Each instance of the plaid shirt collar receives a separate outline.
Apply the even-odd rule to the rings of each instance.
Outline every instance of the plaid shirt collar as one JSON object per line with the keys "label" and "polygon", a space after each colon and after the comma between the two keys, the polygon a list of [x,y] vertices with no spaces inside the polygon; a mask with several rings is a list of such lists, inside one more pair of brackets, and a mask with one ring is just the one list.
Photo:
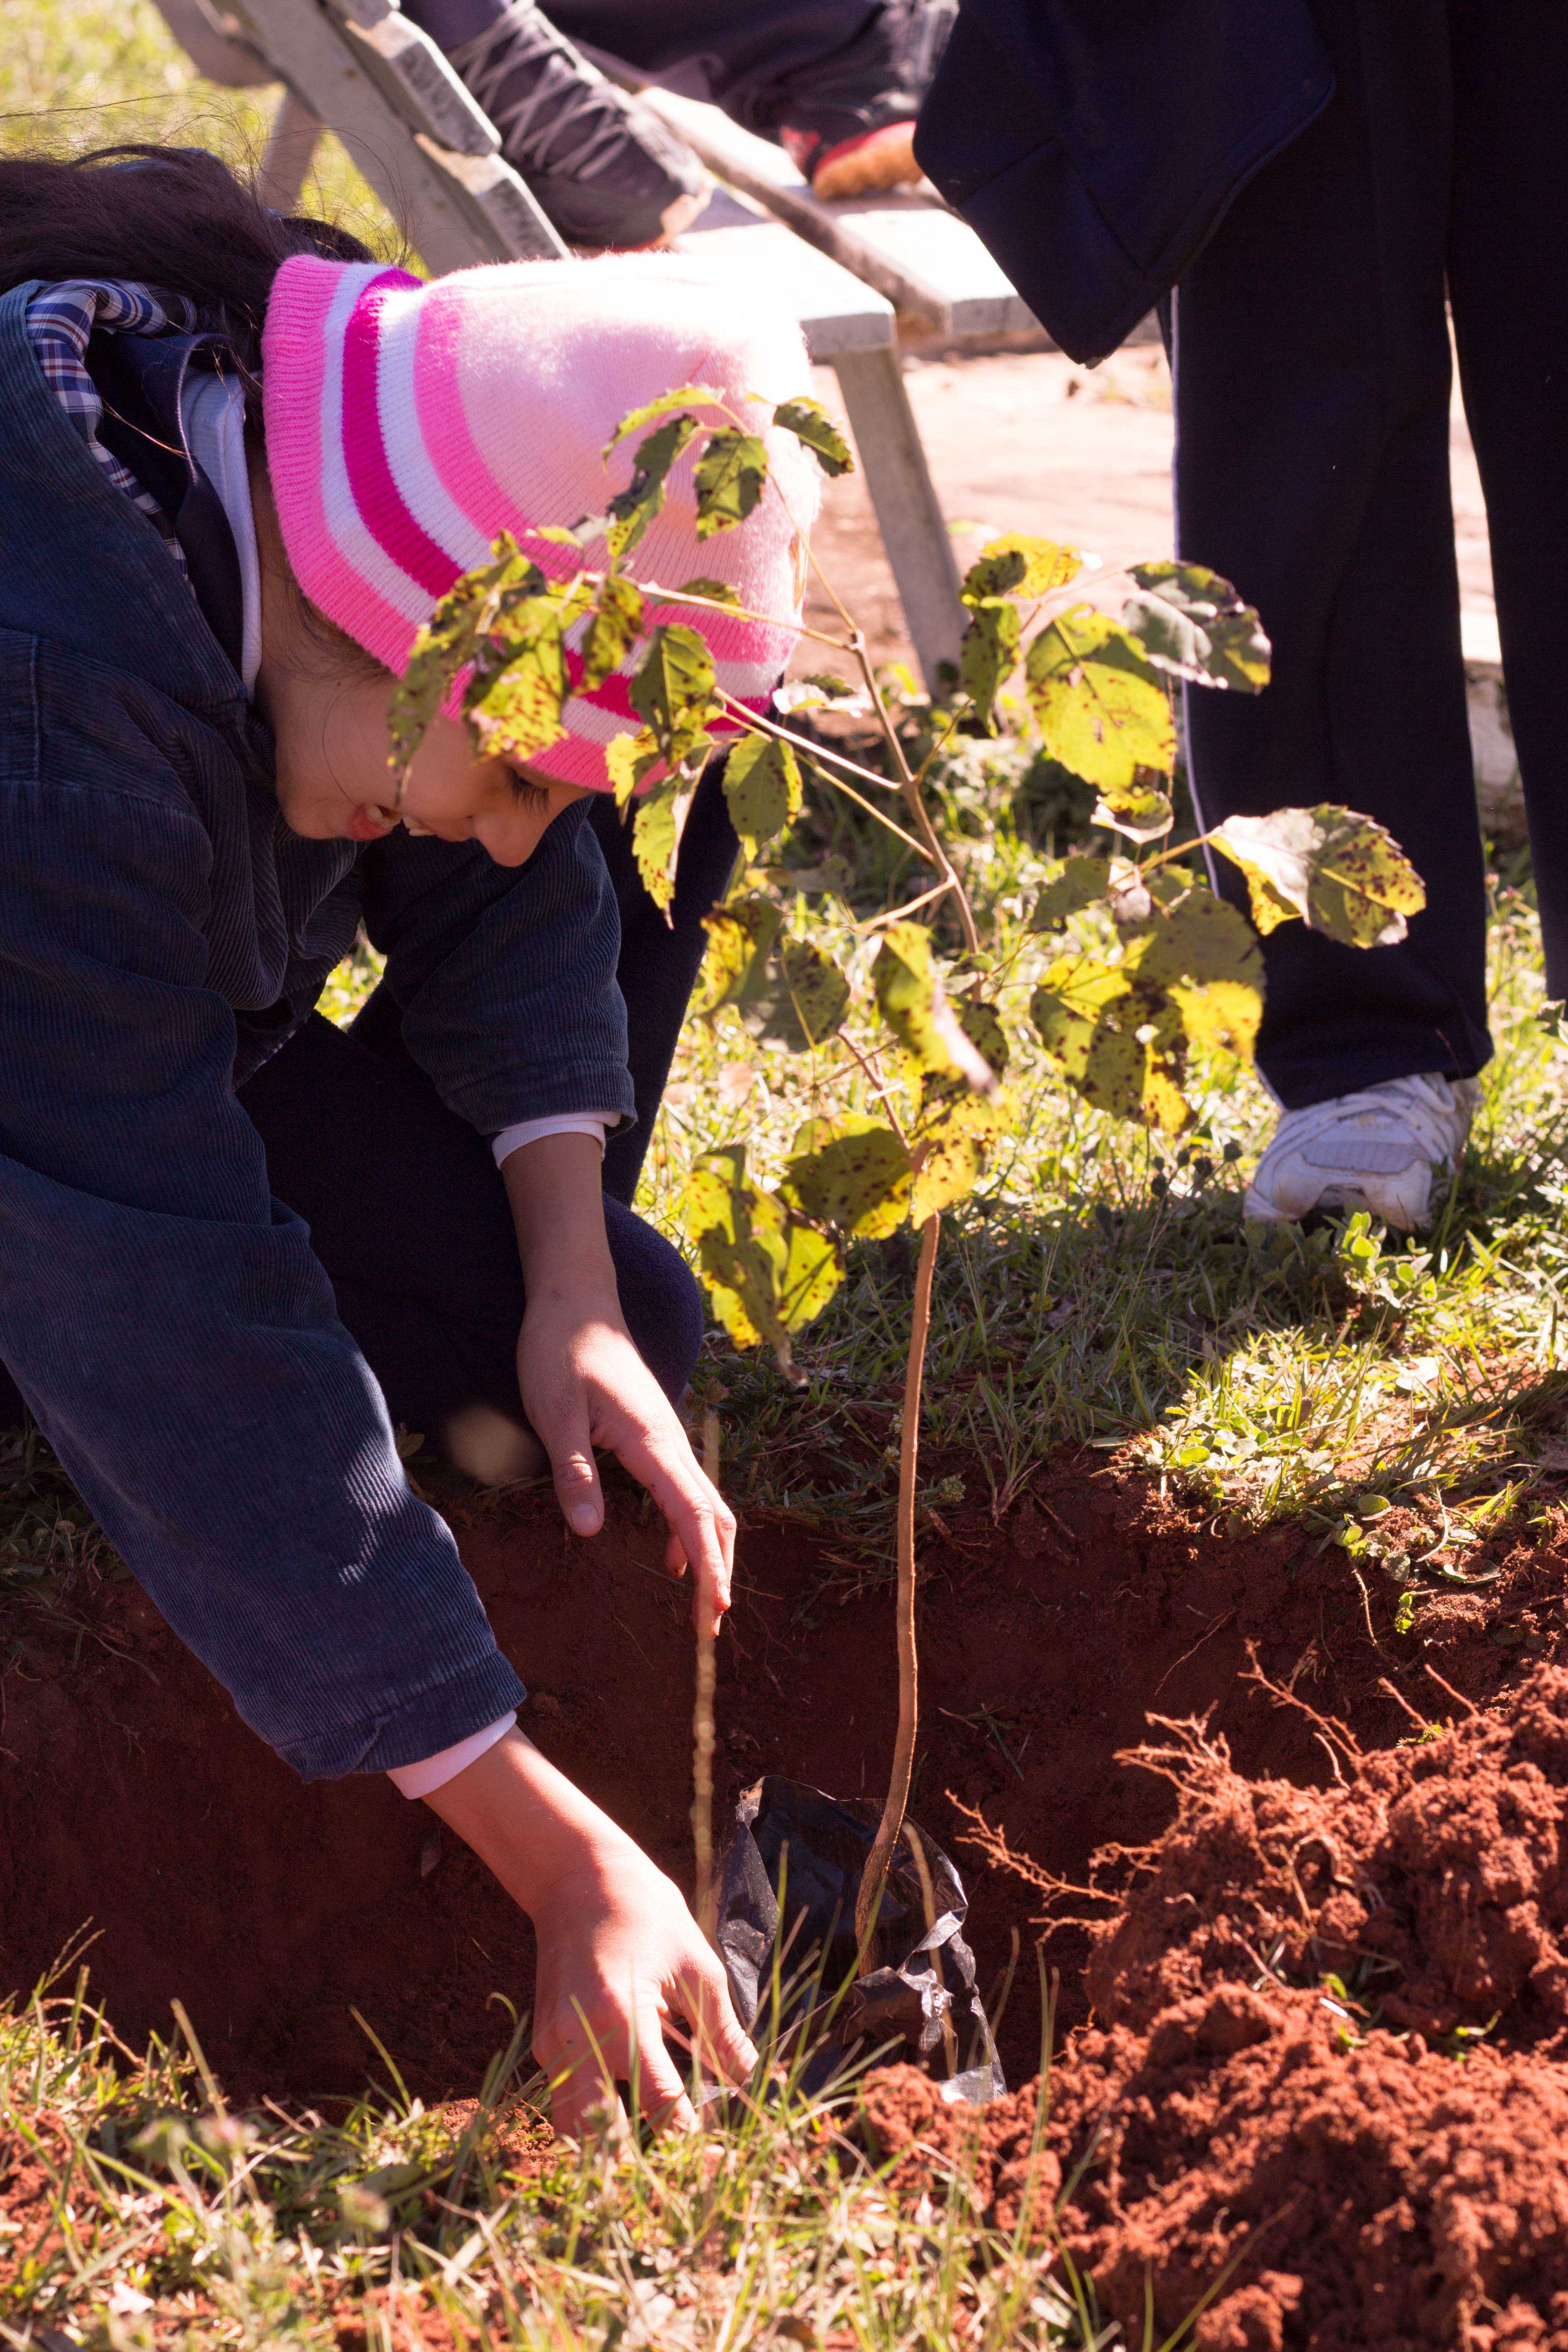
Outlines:
{"label": "plaid shirt collar", "polygon": [[87,367],[87,344],[95,331],[153,336],[171,331],[188,334],[197,331],[194,309],[181,297],[154,294],[143,285],[119,281],[79,279],[47,285],[31,300],[26,315],[28,333],[45,379],[71,423],[110,480],[158,529],[182,572],[188,574],[185,558],[167,515],[126,467],[97,438],[103,404]]}

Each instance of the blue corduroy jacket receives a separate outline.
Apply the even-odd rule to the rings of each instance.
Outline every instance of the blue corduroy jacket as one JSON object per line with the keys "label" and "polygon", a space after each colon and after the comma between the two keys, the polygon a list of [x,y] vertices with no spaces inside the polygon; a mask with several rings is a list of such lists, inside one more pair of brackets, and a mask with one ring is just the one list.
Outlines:
{"label": "blue corduroy jacket", "polygon": [[915,150],[927,173],[988,246],[1042,324],[1072,357],[1091,365],[1117,347],[1201,251],[1241,187],[1316,116],[1333,92],[1333,73],[1308,0],[962,0],[953,32],[920,118]]}
{"label": "blue corduroy jacket", "polygon": [[553,1111],[632,1106],[613,892],[581,807],[558,818],[526,866],[503,870],[479,848],[395,835],[371,848],[297,839],[283,827],[273,788],[271,740],[154,526],[110,483],[47,389],[25,331],[26,286],[0,298],[0,1355],[102,1526],[172,1626],[228,1689],[241,1716],[306,1779],[417,1761],[491,1722],[521,1696],[444,1523],[410,1492],[376,1382],[343,1326],[301,1220],[269,1196],[264,1152],[234,1088],[302,1022],[363,921],[385,957],[407,1044],[449,1106],[484,1133]]}

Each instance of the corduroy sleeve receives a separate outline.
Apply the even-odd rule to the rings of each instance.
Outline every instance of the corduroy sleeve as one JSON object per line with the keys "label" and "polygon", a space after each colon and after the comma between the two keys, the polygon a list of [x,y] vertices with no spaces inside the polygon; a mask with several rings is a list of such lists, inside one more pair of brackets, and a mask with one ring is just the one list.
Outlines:
{"label": "corduroy sleeve", "polygon": [[450,1108],[485,1135],[554,1114],[605,1110],[634,1114],[635,1099],[626,1063],[626,1015],[616,978],[620,928],[610,880],[583,801],[558,814],[526,866],[500,867],[475,843],[453,845],[396,832],[361,860],[367,934],[387,958],[385,981],[403,1014],[403,1040]]}
{"label": "corduroy sleeve", "polygon": [[263,1148],[231,1091],[235,1026],[227,1003],[205,985],[210,841],[174,777],[144,760],[139,774],[105,781],[113,730],[103,717],[103,766],[88,780],[50,772],[47,729],[0,746],[0,1355],[110,1538],[174,1630],[228,1690],[240,1715],[306,1779],[414,1763],[492,1722],[521,1696],[446,1526],[410,1492],[375,1381],[342,1323],[302,1222],[269,1198]]}

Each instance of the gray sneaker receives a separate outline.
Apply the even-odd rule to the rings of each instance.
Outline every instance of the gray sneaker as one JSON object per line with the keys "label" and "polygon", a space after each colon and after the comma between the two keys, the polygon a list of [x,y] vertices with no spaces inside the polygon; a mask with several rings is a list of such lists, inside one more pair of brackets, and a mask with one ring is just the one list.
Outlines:
{"label": "gray sneaker", "polygon": [[1365,1210],[1395,1229],[1409,1230],[1429,1223],[1435,1175],[1454,1171],[1461,1161],[1479,1097],[1479,1082],[1428,1074],[1392,1080],[1284,1115],[1258,1167],[1243,1202],[1245,1218],[1270,1222],[1300,1220],[1318,1209]]}
{"label": "gray sneaker", "polygon": [[500,136],[503,154],[523,178],[564,240],[574,247],[637,249],[674,237],[701,211],[711,193],[711,181],[695,156],[653,113],[611,84],[547,19],[531,0],[510,0],[501,15],[479,36],[448,51],[449,59]]}

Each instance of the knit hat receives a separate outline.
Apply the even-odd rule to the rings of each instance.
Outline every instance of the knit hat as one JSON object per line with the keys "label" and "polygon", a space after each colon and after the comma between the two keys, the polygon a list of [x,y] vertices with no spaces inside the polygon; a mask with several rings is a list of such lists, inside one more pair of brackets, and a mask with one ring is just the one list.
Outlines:
{"label": "knit hat", "polygon": [[[486,560],[503,529],[552,578],[578,569],[584,558],[535,532],[599,513],[630,478],[638,434],[601,454],[622,416],[662,394],[689,384],[712,387],[767,444],[773,481],[741,526],[699,541],[691,475],[701,436],[671,469],[665,504],[626,566],[633,577],[677,588],[695,575],[727,582],[752,613],[797,615],[804,586],[804,544],[817,502],[817,467],[792,436],[768,424],[773,406],[808,387],[808,366],[799,331],[788,315],[694,256],[645,253],[483,266],[424,283],[397,269],[300,256],[284,262],[273,284],[263,337],[263,396],[269,475],[286,551],[301,591],[335,624],[400,676],[418,629],[461,573]],[[662,606],[647,615],[695,626],[708,642],[720,684],[742,703],[763,709],[795,644],[793,630],[690,607]],[[529,764],[565,782],[606,790],[605,744],[639,726],[626,690],[641,650],[635,646],[626,666],[593,693],[570,697],[562,714],[567,733]],[[602,541],[584,551],[591,568],[605,562]],[[727,421],[694,402],[700,423]]]}

